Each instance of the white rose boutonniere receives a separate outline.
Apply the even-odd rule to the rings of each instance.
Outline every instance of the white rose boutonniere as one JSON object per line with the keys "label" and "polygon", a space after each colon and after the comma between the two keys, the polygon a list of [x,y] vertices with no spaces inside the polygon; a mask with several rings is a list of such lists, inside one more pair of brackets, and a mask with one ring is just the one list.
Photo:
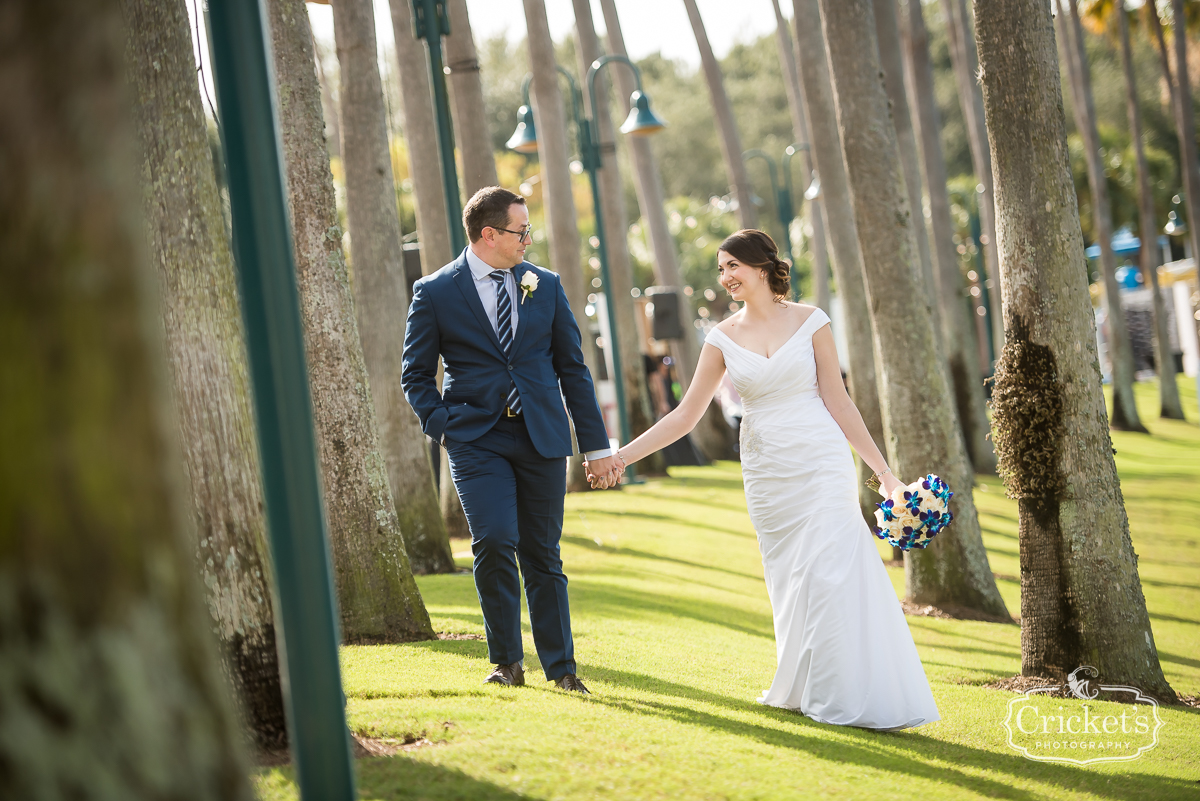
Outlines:
{"label": "white rose boutonniere", "polygon": [[537,275],[532,271],[528,271],[521,277],[520,285],[523,295],[521,302],[523,304],[526,298],[530,297],[538,287],[539,279]]}

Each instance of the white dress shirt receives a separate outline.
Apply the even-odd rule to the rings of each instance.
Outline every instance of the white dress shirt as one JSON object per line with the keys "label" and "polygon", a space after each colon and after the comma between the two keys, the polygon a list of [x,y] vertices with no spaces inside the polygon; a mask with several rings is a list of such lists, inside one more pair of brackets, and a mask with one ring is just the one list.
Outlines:
{"label": "white dress shirt", "polygon": [[[497,305],[497,283],[491,277],[491,273],[497,269],[488,264],[469,247],[466,251],[467,262],[482,305],[495,333],[499,336]],[[517,299],[518,295],[514,269],[504,269],[505,277],[503,286],[510,296],[512,333],[515,341],[518,322],[520,304]],[[585,452],[585,457],[588,461],[612,456],[612,448]]]}

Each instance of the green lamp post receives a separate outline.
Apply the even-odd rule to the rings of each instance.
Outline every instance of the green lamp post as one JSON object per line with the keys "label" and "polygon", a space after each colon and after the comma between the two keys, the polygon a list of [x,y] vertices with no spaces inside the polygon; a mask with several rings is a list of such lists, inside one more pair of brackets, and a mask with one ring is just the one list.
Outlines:
{"label": "green lamp post", "polygon": [[[616,305],[611,283],[598,171],[602,165],[598,122],[584,114],[580,89],[573,76],[561,66],[556,66],[557,71],[566,77],[570,85],[572,113],[576,124],[581,161],[588,174],[593,199],[594,215],[603,290],[610,313],[607,340],[612,356],[614,385],[617,402],[619,432],[622,443],[632,440],[627,408],[617,329],[612,320]],[[654,134],[667,125],[651,110],[649,97],[643,92],[640,70],[629,58],[619,55],[605,55],[593,62],[587,74],[586,82],[592,109],[596,108],[595,78],[601,69],[613,62],[623,63],[633,70],[638,88],[630,97],[631,111],[620,128],[621,133],[637,136]],[[532,75],[527,75],[523,83],[523,104],[518,113],[518,126],[506,144],[512,150],[527,154],[537,153],[536,129],[531,108],[529,92]],[[631,466],[626,472],[631,481],[636,480],[636,470]]]}
{"label": "green lamp post", "polygon": [[[775,198],[778,218],[784,232],[782,246],[784,257],[791,267],[793,300],[798,300],[800,296],[799,279],[791,249],[790,234],[790,224],[800,210],[793,202],[794,195],[791,168],[791,159],[801,150],[807,150],[811,147],[806,143],[795,143],[786,148],[782,159],[783,179],[782,186],[778,180],[776,163],[770,155],[760,149],[752,149],[743,152],[743,159],[761,158],[767,165],[769,182]],[[803,199],[814,199],[819,191],[819,183],[814,175],[808,189],[801,199],[801,207]]]}

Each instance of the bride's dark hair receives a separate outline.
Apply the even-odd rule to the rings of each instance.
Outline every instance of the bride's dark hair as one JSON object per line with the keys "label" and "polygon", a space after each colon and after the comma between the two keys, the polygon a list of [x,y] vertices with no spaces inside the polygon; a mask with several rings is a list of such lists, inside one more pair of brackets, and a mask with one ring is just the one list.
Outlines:
{"label": "bride's dark hair", "polygon": [[777,246],[771,237],[763,231],[755,229],[742,229],[727,237],[719,247],[719,251],[724,251],[741,263],[763,270],[771,292],[778,299],[787,297],[790,286],[790,268],[788,263],[779,258]]}

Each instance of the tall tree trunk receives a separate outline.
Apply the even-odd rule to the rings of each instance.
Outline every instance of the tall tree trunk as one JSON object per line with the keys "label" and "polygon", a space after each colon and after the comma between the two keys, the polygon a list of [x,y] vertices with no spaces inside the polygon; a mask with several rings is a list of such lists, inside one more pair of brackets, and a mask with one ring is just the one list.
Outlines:
{"label": "tall tree trunk", "polygon": [[453,105],[455,131],[463,167],[461,176],[467,196],[471,196],[481,188],[499,184],[488,126],[478,58],[470,24],[466,0],[447,0],[451,32],[444,40],[447,64],[450,74],[449,86]]}
{"label": "tall tree trunk", "polygon": [[208,605],[223,652],[224,670],[234,688],[257,746],[264,749],[286,748],[287,738],[274,624],[259,456],[248,392],[249,379],[233,257],[226,234],[194,62],[187,9],[183,1],[126,0],[123,4],[135,119],[142,156],[143,202],[151,255],[159,273],[167,351],[196,535],[195,549]]}
{"label": "tall tree trunk", "polygon": [[738,203],[739,222],[742,228],[757,228],[757,214],[753,193],[742,154],[742,146],[731,104],[726,93],[720,66],[713,52],[695,0],[683,0],[696,39],[701,59],[702,68],[712,104],[723,155],[730,182]]}
{"label": "tall tree trunk", "polygon": [[[526,0],[525,5],[531,70],[533,77],[531,100],[533,104],[543,191],[543,207],[548,231],[550,267],[560,274],[566,294],[580,330],[587,340],[590,322],[585,313],[588,290],[585,284],[581,261],[581,246],[569,166],[570,152],[564,103],[560,89],[553,44],[546,15],[544,0]],[[590,489],[582,466],[583,454],[576,454],[568,463],[568,487],[571,492]],[[599,375],[594,348],[586,342],[583,348],[585,362],[593,375]]]}
{"label": "tall tree trunk", "polygon": [[1022,673],[1061,676],[1084,663],[1098,668],[1103,683],[1128,684],[1164,699],[1176,698],[1163,676],[1153,642],[1104,413],[1092,310],[1083,264],[1084,250],[1070,166],[1050,8],[1040,0],[987,0],[976,3],[985,106],[994,162],[1006,324],[1010,337],[997,370],[995,401],[997,448],[1008,495],[1019,500],[1019,539],[1022,580]]}
{"label": "tall tree trunk", "polygon": [[[848,348],[848,379],[851,396],[875,442],[888,447],[885,439],[877,376],[874,338],[864,282],[863,252],[860,246],[840,140],[818,0],[794,0],[794,25],[798,48],[798,64],[811,131],[812,152],[820,177],[832,253],[832,267],[841,300]],[[879,495],[863,485],[873,472],[859,459],[860,487],[860,506],[869,524],[874,525],[874,511]]]}
{"label": "tall tree trunk", "polygon": [[[990,153],[980,90],[976,76],[978,67],[975,40],[964,0],[942,0],[953,70],[967,131],[974,171],[983,191],[977,194],[979,217],[982,229],[981,239],[986,279],[983,283],[989,299],[994,358],[998,356],[1004,342],[1001,288],[998,273],[994,196]],[[992,365],[987,366],[990,373]]]}
{"label": "tall tree trunk", "polygon": [[[803,186],[792,198],[798,209],[804,205],[803,192],[814,174],[808,121],[805,110],[804,91],[799,76],[791,33],[782,12],[779,0],[772,0],[776,21],[776,37],[795,143],[810,144],[810,150],[803,151],[804,177]],[[809,202],[809,218],[813,231],[811,243],[813,294],[815,304],[827,312],[831,312],[827,245],[822,200],[816,199]]]}
{"label": "tall tree trunk", "polygon": [[[1200,155],[1197,150],[1197,139],[1187,60],[1187,40],[1184,8],[1182,0],[1172,0],[1174,25],[1173,44],[1178,81],[1175,96],[1175,111],[1181,151],[1181,162],[1187,199],[1188,224],[1192,243],[1193,263],[1197,271],[1197,278],[1200,283]],[[1200,370],[1196,377],[1197,390],[1200,394]],[[1200,320],[1194,320],[1195,325],[1200,333]]]}
{"label": "tall tree trunk", "polygon": [[[628,247],[628,216],[623,185],[618,167],[615,130],[610,116],[608,75],[629,67],[615,63],[596,76],[595,85],[597,105],[593,108],[586,86],[587,67],[602,54],[591,18],[589,5],[587,16],[581,20],[577,15],[578,53],[583,81],[585,112],[594,120],[601,154],[601,164],[598,175],[612,295],[616,308],[607,310],[617,333],[631,434],[635,438],[654,424],[643,356],[635,316],[641,312],[635,304],[631,292],[634,286],[631,260]],[[654,454],[642,469],[649,473],[664,473],[666,465],[661,454]],[[537,5],[544,11],[544,0],[536,0]],[[547,26],[546,41],[550,41]]]}
{"label": "tall tree trunk", "polygon": [[1092,198],[1093,220],[1101,253],[1100,264],[1104,282],[1107,313],[1109,352],[1112,365],[1113,399],[1110,422],[1117,430],[1146,431],[1139,418],[1133,395],[1134,371],[1132,347],[1124,311],[1120,303],[1120,292],[1116,277],[1116,258],[1112,246],[1112,212],[1096,121],[1095,109],[1077,4],[1074,0],[1069,0],[1069,13],[1063,0],[1056,0],[1058,4],[1057,24],[1062,35],[1065,58],[1072,83],[1073,106],[1077,127],[1083,141]]}
{"label": "tall tree trunk", "polygon": [[400,382],[403,343],[408,303],[400,223],[397,208],[371,0],[332,0],[341,81],[340,106],[347,217],[350,230],[355,307],[387,475],[395,504],[398,527],[413,571],[420,573],[452,573],[456,569],[435,489],[427,440],[413,411],[405,399]]}
{"label": "tall tree trunk", "polygon": [[[423,275],[430,275],[459,255],[452,252],[450,225],[459,225],[461,221],[448,219],[441,174],[438,137],[435,125],[428,59],[423,45],[414,35],[410,0],[391,0],[390,4],[399,74],[400,91],[410,175],[413,184],[414,202]],[[450,474],[448,457],[443,449],[441,453],[439,485],[442,516],[449,538],[468,538],[470,534],[465,514]]]}
{"label": "tall tree trunk", "polygon": [[342,137],[339,118],[340,114],[339,105],[333,94],[333,88],[325,71],[324,54],[319,44],[314,38],[313,44],[318,77],[321,90],[322,103],[326,129],[326,134],[331,156],[341,157],[341,141]]}
{"label": "tall tree trunk", "polygon": [[[936,298],[936,283],[933,271],[927,227],[925,220],[920,156],[905,84],[904,68],[896,6],[897,0],[874,0],[873,7],[880,61],[883,71],[885,87],[890,103],[892,122],[896,135],[912,217],[912,227],[918,248],[920,275],[927,290],[930,310],[935,332],[941,331],[941,310]],[[935,346],[939,352],[944,351],[940,338],[935,336]]]}
{"label": "tall tree trunk", "polygon": [[[700,344],[695,333],[695,315],[691,306],[681,294],[684,283],[678,266],[675,242],[668,225],[662,181],[649,138],[630,135],[625,139],[633,168],[634,182],[642,217],[645,221],[653,254],[653,265],[656,284],[675,288],[679,295],[679,308],[683,337],[671,343],[671,352],[682,387],[686,391],[698,363]],[[710,404],[699,424],[691,436],[705,457],[711,460],[734,458],[732,430],[725,420],[718,403],[714,400]],[[610,52],[628,57],[614,0],[601,0]],[[629,98],[636,89],[636,82],[631,70],[619,65],[609,68],[613,71],[620,101],[619,107],[625,115],[630,111]],[[592,29],[590,4],[584,0],[573,0],[576,10],[577,25],[582,29],[581,15],[587,14],[588,27]]]}
{"label": "tall tree trunk", "polygon": [[1123,7],[1114,7],[1117,19],[1131,138],[1135,148],[1139,199],[1140,267],[1151,288],[1155,355],[1160,381],[1160,417],[1182,420],[1184,416],[1175,375],[1175,365],[1170,346],[1168,318],[1158,283],[1157,270],[1160,263],[1159,250],[1157,246],[1157,225],[1148,167],[1142,135],[1142,124],[1134,70],[1128,18]]}
{"label": "tall tree trunk", "polygon": [[922,295],[922,283],[912,219],[895,132],[888,119],[888,99],[881,74],[871,0],[821,0],[840,133],[865,267],[866,287],[877,348],[883,423],[894,470],[910,481],[932,471],[958,489],[950,505],[956,522],[924,551],[910,551],[905,559],[908,597],[916,602],[967,607],[992,615],[1008,617],[989,566],[971,493],[972,475],[958,428],[943,362],[938,355],[931,316],[911,300]]}
{"label": "tall tree trunk", "polygon": [[935,95],[927,32],[920,0],[907,0],[907,25],[900,26],[906,41],[906,66],[917,111],[913,121],[920,142],[925,181],[929,194],[932,253],[937,301],[941,311],[941,337],[964,439],[974,472],[996,474],[996,457],[990,439],[990,427],[984,394],[975,321],[966,300],[966,290],[953,239],[954,231],[947,185],[947,172],[940,138],[941,124]]}
{"label": "tall tree trunk", "polygon": [[5,79],[0,101],[0,312],[4,330],[0,359],[0,583],[0,765],[0,796],[13,799],[96,797],[131,799],[253,799],[234,712],[227,698],[195,568],[195,550],[165,378],[154,270],[145,254],[125,71],[120,3],[51,0],[7,5],[0,31],[0,73]]}
{"label": "tall tree trunk", "polygon": [[268,0],[275,72],[279,87],[281,132],[296,263],[305,331],[305,343],[340,611],[342,636],[348,641],[392,641],[432,638],[433,632],[405,552],[379,440],[369,382],[346,271],[323,124],[307,10],[302,0]]}

